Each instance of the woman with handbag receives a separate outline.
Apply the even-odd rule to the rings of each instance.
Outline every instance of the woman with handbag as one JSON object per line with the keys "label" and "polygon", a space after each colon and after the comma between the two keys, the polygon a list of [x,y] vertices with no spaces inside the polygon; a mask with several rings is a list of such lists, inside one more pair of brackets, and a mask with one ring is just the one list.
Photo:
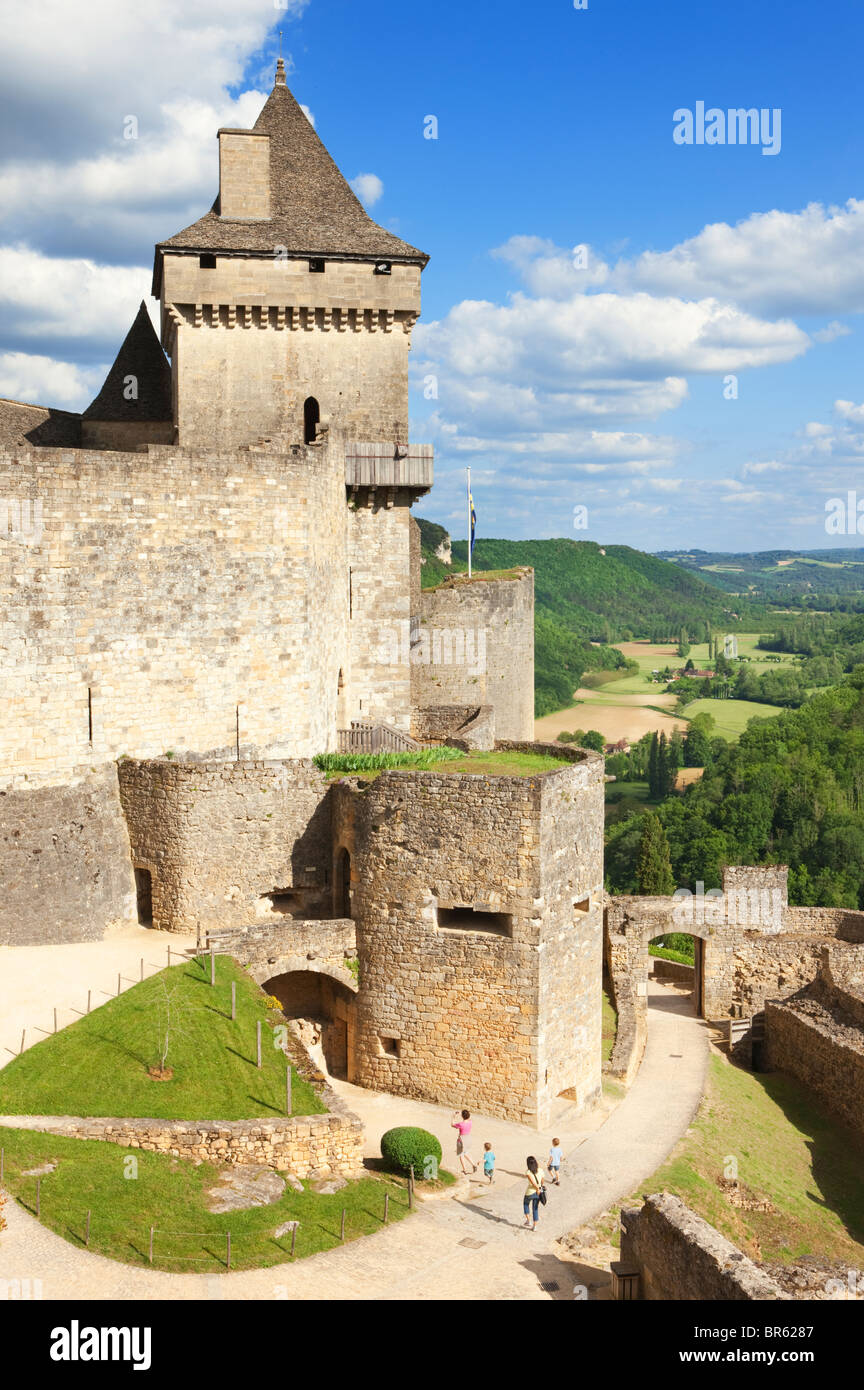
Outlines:
{"label": "woman with handbag", "polygon": [[[538,1221],[538,1211],[541,1201],[545,1206],[546,1198],[544,1180],[539,1171],[539,1166],[536,1157],[528,1156],[526,1164],[526,1178],[527,1184],[523,1199],[524,1225],[532,1230],[536,1229]],[[533,1227],[528,1213],[533,1206]]]}

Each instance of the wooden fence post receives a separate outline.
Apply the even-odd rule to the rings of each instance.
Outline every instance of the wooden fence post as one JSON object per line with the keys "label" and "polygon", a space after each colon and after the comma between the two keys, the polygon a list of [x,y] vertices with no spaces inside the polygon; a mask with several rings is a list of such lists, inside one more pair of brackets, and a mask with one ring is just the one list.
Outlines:
{"label": "wooden fence post", "polygon": [[119,971],[118,973],[117,995],[119,996],[121,992],[121,975]]}
{"label": "wooden fence post", "polygon": [[140,961],[140,981],[143,982],[144,980],[144,958],[142,957]]}
{"label": "wooden fence post", "polygon": [[89,1015],[91,1008],[91,996],[92,990],[88,989],[87,1014]]}
{"label": "wooden fence post", "polygon": [[21,1048],[21,1053],[23,1053],[25,1046],[25,1039],[26,1029],[22,1029]]}
{"label": "wooden fence post", "polygon": [[210,947],[210,980],[211,986],[215,986],[215,952],[214,945],[211,940]]}
{"label": "wooden fence post", "polygon": [[410,1166],[408,1187],[409,1207],[409,1210],[413,1209],[414,1181],[414,1167],[413,1164]]}
{"label": "wooden fence post", "polygon": [[340,1237],[340,1241],[344,1243],[345,1235],[345,1226],[346,1210],[343,1206],[342,1210],[341,1223]]}
{"label": "wooden fence post", "polygon": [[384,1218],[384,1224],[387,1224],[389,1212],[389,1193],[385,1193]]}
{"label": "wooden fence post", "polygon": [[55,1005],[53,1012],[54,1018],[54,1033],[58,1032],[57,1023],[57,1009]]}
{"label": "wooden fence post", "polygon": [[295,1251],[296,1235],[299,1224],[296,1220],[293,1224],[292,1231],[291,1255],[293,1258]]}

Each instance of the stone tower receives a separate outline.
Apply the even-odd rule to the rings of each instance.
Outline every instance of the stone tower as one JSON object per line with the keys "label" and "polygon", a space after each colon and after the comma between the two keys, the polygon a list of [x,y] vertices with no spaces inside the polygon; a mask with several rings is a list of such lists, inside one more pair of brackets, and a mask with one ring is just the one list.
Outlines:
{"label": "stone tower", "polygon": [[252,130],[219,129],[220,189],[212,211],[156,248],[153,292],[162,302],[162,342],[172,361],[175,442],[184,445],[227,448],[277,436],[290,443],[315,443],[320,424],[367,443],[405,444],[408,437],[408,358],[411,331],[420,311],[420,277],[428,256],[378,226],[369,218],[285,83],[284,66],[280,58],[274,87]]}

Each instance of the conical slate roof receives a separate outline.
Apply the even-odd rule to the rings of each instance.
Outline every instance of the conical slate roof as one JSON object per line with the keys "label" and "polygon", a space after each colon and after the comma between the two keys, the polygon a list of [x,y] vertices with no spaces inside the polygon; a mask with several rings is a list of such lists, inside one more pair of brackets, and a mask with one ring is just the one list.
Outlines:
{"label": "conical slate roof", "polygon": [[330,254],[373,259],[382,258],[427,263],[428,255],[374,224],[344,178],[284,81],[284,67],[280,58],[275,85],[253,129],[270,137],[270,220],[256,222],[221,219],[218,199],[209,213],[156,248],[156,285],[160,255],[162,249],[273,254],[275,246],[285,247],[289,254],[319,256]]}
{"label": "conical slate roof", "polygon": [[[125,421],[171,421],[173,417],[172,406],[171,369],[160,344],[143,299],[138,313],[97,396],[83,413],[82,419],[110,422]],[[129,399],[128,377],[135,377],[137,397]]]}

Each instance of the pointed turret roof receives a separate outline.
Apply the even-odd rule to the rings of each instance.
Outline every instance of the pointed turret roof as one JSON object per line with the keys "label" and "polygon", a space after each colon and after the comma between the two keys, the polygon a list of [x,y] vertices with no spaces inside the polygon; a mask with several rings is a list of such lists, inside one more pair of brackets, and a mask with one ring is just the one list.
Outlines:
{"label": "pointed turret roof", "polygon": [[[105,421],[172,421],[171,370],[153,326],[144,300],[98,395],[83,413],[82,419]],[[136,379],[137,398],[129,399],[127,380],[130,376]]]}
{"label": "pointed turret roof", "polygon": [[276,246],[285,247],[289,254],[319,256],[328,254],[369,259],[383,258],[426,264],[428,256],[373,222],[324,146],[308,118],[284,82],[284,66],[279,59],[275,84],[252,130],[270,137],[270,220],[253,221],[230,220],[221,218],[218,197],[211,211],[183,231],[157,246],[154,287],[158,280],[161,250],[178,250],[272,254]]}

